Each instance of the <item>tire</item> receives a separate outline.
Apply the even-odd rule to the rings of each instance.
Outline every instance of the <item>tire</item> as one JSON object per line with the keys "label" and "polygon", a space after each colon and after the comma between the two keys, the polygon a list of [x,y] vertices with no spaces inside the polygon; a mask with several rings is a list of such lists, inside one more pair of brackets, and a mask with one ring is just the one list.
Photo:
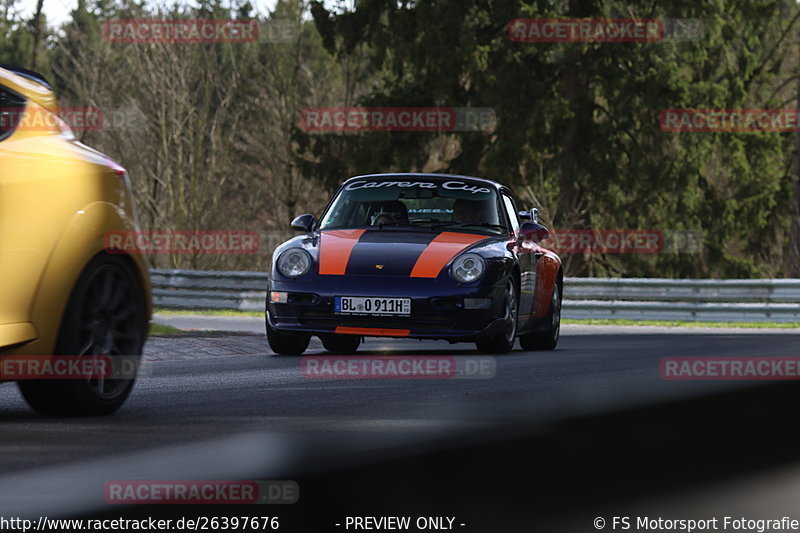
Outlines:
{"label": "tire", "polygon": [[520,336],[520,344],[523,349],[536,351],[545,350],[553,350],[557,345],[560,334],[561,304],[560,286],[557,282],[554,286],[553,294],[548,315],[548,329],[544,332],[540,332],[532,333]]}
{"label": "tire", "polygon": [[503,331],[490,336],[478,339],[476,342],[477,350],[485,354],[498,354],[509,353],[513,349],[516,336],[518,311],[518,291],[515,283],[510,280],[507,284],[504,296],[504,315],[505,323]]}
{"label": "tire", "polygon": [[354,353],[357,351],[362,340],[362,337],[358,335],[350,335],[333,334],[321,336],[322,344],[327,351],[335,353]]}
{"label": "tire", "polygon": [[[126,259],[120,256],[101,254],[92,259],[80,275],[66,306],[54,350],[54,355],[76,356],[109,355],[116,370],[120,364],[131,362],[138,367],[147,330],[144,294],[135,272]],[[123,404],[133,388],[135,375],[129,378],[111,379],[29,380],[17,382],[24,398],[31,407],[42,414],[60,416],[99,416],[112,414]]]}
{"label": "tire", "polygon": [[268,343],[272,351],[277,355],[282,355],[293,356],[302,355],[308,347],[310,340],[310,335],[305,335],[279,331],[271,327],[267,315],[266,324],[266,332]]}

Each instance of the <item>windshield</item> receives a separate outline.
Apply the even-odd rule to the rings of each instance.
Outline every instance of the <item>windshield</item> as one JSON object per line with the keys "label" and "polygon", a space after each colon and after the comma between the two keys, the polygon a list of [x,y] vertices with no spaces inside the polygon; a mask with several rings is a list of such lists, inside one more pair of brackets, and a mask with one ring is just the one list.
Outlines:
{"label": "windshield", "polygon": [[319,226],[321,230],[350,227],[373,227],[377,229],[387,229],[417,227],[430,230],[456,228],[496,234],[507,232],[507,226],[500,214],[498,193],[483,183],[462,179],[441,180],[423,177],[415,180],[400,179],[374,180],[367,179],[354,181],[344,187],[324,215]]}

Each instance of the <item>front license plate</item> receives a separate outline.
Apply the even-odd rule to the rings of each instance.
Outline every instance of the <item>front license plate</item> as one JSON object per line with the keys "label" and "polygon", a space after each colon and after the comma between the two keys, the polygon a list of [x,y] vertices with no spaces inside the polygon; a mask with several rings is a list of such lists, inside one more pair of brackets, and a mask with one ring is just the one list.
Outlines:
{"label": "front license plate", "polygon": [[390,316],[410,316],[411,312],[411,298],[361,297],[350,297],[342,296],[334,298],[335,313],[342,315]]}

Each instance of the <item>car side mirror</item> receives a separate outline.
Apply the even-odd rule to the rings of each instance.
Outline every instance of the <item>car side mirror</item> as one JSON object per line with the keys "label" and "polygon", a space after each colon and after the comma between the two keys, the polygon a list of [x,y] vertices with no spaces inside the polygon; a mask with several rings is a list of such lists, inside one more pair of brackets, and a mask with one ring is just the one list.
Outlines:
{"label": "car side mirror", "polygon": [[315,217],[310,214],[304,214],[298,216],[292,220],[291,224],[291,228],[300,231],[311,232],[314,226],[315,222]]}
{"label": "car side mirror", "polygon": [[538,208],[533,208],[529,211],[519,211],[518,214],[520,220],[529,221],[536,223],[538,223]]}
{"label": "car side mirror", "polygon": [[549,230],[537,222],[524,222],[519,229],[519,239],[524,240],[529,240],[536,243],[543,241],[549,236]]}

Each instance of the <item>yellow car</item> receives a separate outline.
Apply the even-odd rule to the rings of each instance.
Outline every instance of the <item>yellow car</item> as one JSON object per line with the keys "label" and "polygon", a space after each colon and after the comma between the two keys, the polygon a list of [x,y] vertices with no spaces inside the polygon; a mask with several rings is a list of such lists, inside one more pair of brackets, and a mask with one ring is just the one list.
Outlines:
{"label": "yellow car", "polygon": [[88,374],[80,377],[20,370],[25,363],[38,370],[62,356],[78,359],[104,357],[114,365],[116,356],[139,359],[149,329],[152,307],[148,270],[143,256],[104,250],[104,236],[113,231],[139,231],[128,175],[124,169],[101,153],[77,141],[69,128],[59,119],[56,99],[50,86],[39,74],[20,68],[0,67],[0,381],[16,381],[26,401],[37,411],[51,415],[109,415],[123,404],[133,385],[136,375],[113,372]]}

